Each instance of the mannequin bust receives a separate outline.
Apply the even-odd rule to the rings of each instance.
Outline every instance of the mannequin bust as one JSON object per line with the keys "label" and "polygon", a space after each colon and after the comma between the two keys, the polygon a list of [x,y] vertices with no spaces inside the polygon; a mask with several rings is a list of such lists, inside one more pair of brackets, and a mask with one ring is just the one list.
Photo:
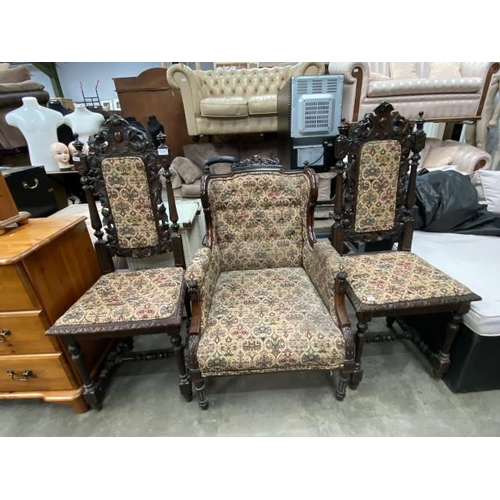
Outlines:
{"label": "mannequin bust", "polygon": [[16,127],[22,132],[27,142],[31,165],[36,166],[44,166],[46,171],[60,171],[57,162],[53,156],[50,149],[51,144],[57,141],[57,127],[63,123],[63,115],[58,112],[39,105],[38,100],[34,97],[22,97],[23,105],[7,114],[6,121],[9,125]]}
{"label": "mannequin bust", "polygon": [[70,157],[68,146],[63,143],[59,142],[54,142],[50,147],[51,152],[56,160],[58,165],[59,169],[66,170],[72,168],[72,166],[69,161]]}
{"label": "mannequin bust", "polygon": [[64,117],[64,123],[70,126],[74,134],[78,134],[81,141],[86,144],[90,135],[92,135],[98,132],[101,125],[106,119],[99,113],[92,112],[87,109],[84,104],[76,104],[74,112],[69,114]]}

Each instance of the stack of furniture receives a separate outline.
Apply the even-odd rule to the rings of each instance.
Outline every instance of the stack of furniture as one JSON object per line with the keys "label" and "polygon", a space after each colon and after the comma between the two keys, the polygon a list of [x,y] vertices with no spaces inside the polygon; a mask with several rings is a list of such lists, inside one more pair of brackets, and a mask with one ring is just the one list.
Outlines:
{"label": "stack of furniture", "polygon": [[[44,85],[31,80],[30,69],[26,66],[9,67],[7,62],[0,64],[0,150],[3,149],[9,150],[26,146],[26,140],[20,130],[15,127],[8,125],[5,118],[7,114],[23,105],[22,97],[35,97],[40,105],[45,105],[49,102],[50,96],[48,92],[44,90]],[[7,64],[7,67],[2,67],[2,64]]]}

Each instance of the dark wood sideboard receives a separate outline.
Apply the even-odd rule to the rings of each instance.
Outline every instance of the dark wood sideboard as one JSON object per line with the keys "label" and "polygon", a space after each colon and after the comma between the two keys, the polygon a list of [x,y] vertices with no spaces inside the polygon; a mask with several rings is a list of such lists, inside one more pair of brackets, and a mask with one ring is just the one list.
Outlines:
{"label": "dark wood sideboard", "polygon": [[169,87],[166,76],[167,68],[156,67],[146,70],[136,77],[113,78],[120,103],[121,115],[125,118],[133,115],[147,130],[148,117],[154,115],[164,127],[168,145],[171,153],[171,158],[178,156],[183,156],[183,145],[193,143],[188,133],[180,91]]}

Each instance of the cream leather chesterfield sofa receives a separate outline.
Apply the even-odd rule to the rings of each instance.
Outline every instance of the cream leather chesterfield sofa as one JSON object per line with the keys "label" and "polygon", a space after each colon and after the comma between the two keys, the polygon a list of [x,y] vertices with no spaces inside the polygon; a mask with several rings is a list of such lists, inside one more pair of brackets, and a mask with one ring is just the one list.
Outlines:
{"label": "cream leather chesterfield sofa", "polygon": [[435,122],[460,122],[480,119],[484,102],[492,75],[500,68],[499,63],[485,62],[409,62],[399,63],[377,62],[330,62],[328,68],[329,74],[344,74],[343,107],[343,117],[349,122],[356,122],[382,102],[389,101],[401,115],[409,119],[417,119],[419,111],[424,111],[424,120]]}
{"label": "cream leather chesterfield sofa", "polygon": [[167,80],[173,88],[180,89],[189,135],[196,137],[203,135],[277,132],[277,94],[291,76],[320,75],[325,74],[325,64],[318,62],[302,62],[292,65],[268,68],[240,69],[193,70],[182,63],[172,65],[167,72]]}

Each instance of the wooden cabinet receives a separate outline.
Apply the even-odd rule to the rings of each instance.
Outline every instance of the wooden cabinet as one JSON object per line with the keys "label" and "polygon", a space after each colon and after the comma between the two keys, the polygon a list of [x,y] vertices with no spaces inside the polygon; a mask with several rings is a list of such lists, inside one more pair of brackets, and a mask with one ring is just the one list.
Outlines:
{"label": "wooden cabinet", "polygon": [[154,115],[164,127],[168,145],[170,149],[172,159],[177,156],[183,156],[183,145],[193,143],[188,133],[180,91],[169,87],[166,76],[167,68],[152,68],[142,72],[138,77],[114,78],[115,87],[120,101],[121,115],[125,118],[133,116],[147,129],[148,117]]}
{"label": "wooden cabinet", "polygon": [[[85,217],[52,217],[29,220],[27,224],[11,230],[0,236],[0,399],[31,398],[41,398],[46,401],[70,404],[75,412],[82,412],[88,409],[82,397],[82,385],[72,365],[69,355],[56,339],[45,336],[45,332],[102,274],[85,223]],[[96,369],[107,350],[104,345],[95,343],[86,346],[91,362],[91,369]]]}

